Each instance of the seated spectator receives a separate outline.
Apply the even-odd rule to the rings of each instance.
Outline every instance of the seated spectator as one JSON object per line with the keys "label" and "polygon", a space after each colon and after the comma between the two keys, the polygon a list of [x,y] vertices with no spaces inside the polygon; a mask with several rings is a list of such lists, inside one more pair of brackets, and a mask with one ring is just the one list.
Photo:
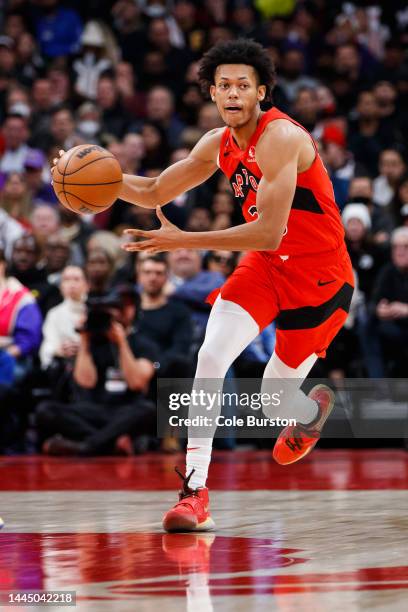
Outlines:
{"label": "seated spectator", "polygon": [[7,212],[10,216],[27,229],[31,229],[30,217],[32,206],[32,200],[25,181],[22,175],[17,172],[11,172],[7,177],[2,191],[0,197],[0,207]]}
{"label": "seated spectator", "polygon": [[61,221],[60,232],[61,236],[65,238],[70,243],[72,258],[72,263],[82,266],[84,264],[86,256],[86,246],[88,241],[94,230],[91,226],[84,222],[81,216],[59,204],[58,209]]}
{"label": "seated spectator", "polygon": [[49,0],[39,4],[40,12],[37,16],[35,23],[36,37],[40,44],[41,51],[47,58],[56,58],[62,56],[71,55],[77,52],[82,31],[82,23],[78,14],[75,10],[61,6],[58,0]]}
{"label": "seated spectator", "polygon": [[236,256],[239,254],[235,252],[220,250],[208,252],[205,259],[206,263],[206,269],[212,272],[220,273],[226,278],[232,273],[235,268],[237,261],[238,257]]}
{"label": "seated spectator", "polygon": [[335,199],[340,209],[343,209],[347,201],[350,182],[352,178],[356,175],[356,164],[351,153],[346,148],[346,139],[342,130],[337,125],[328,125],[323,129],[322,140],[322,156],[334,188]]}
{"label": "seated spectator", "polygon": [[[364,165],[372,176],[376,175],[380,155],[384,147],[390,147],[393,141],[393,138],[386,126],[382,122],[379,108],[376,99],[371,91],[366,90],[359,93],[356,108],[357,119],[350,121],[349,126],[348,145],[353,154],[356,161]],[[375,199],[380,205],[381,203],[375,195]]]}
{"label": "seated spectator", "polygon": [[173,93],[166,87],[160,86],[156,86],[149,91],[147,98],[147,120],[155,123],[161,127],[165,132],[167,140],[171,148],[176,148],[181,145],[180,138],[181,134],[185,126],[175,115],[175,103]]}
{"label": "seated spectator", "polygon": [[381,243],[388,242],[394,225],[393,220],[387,209],[379,205],[373,201],[373,182],[371,178],[367,176],[359,176],[352,179],[350,183],[348,199],[349,203],[362,203],[367,206],[370,215],[371,223],[371,231],[373,239],[376,243]]}
{"label": "seated spectator", "polygon": [[28,125],[27,118],[19,114],[9,114],[6,118],[3,124],[2,131],[5,143],[5,150],[0,161],[0,172],[4,173],[17,172],[22,172],[24,168],[24,163],[30,148],[27,143],[30,135]]}
{"label": "seated spectator", "polygon": [[388,259],[388,249],[383,245],[376,244],[373,240],[371,232],[371,220],[369,211],[365,204],[353,203],[346,206],[343,211],[342,218],[345,229],[345,238],[347,247],[352,263],[353,267],[357,274],[359,283],[359,288],[368,300],[370,297],[374,282],[381,267]]}
{"label": "seated spectator", "polygon": [[199,250],[176,249],[170,252],[168,257],[170,276],[170,281],[175,288],[173,296],[182,301],[187,305],[191,312],[194,326],[194,351],[197,349],[203,338],[207,321],[210,311],[210,307],[206,300],[209,294],[224,283],[225,279],[221,273],[208,271],[202,269],[202,256]]}
{"label": "seated spectator", "polygon": [[86,275],[89,283],[89,295],[93,297],[101,296],[107,293],[111,286],[114,272],[114,259],[109,255],[107,251],[101,248],[96,248],[89,251],[85,264]]}
{"label": "seated spectator", "polygon": [[377,319],[377,328],[381,338],[385,361],[387,365],[388,375],[407,377],[408,373],[408,249],[408,227],[394,229],[391,240],[392,254],[392,261],[381,270],[374,289],[372,299]]}
{"label": "seated spectator", "polygon": [[122,138],[127,131],[131,122],[131,118],[125,110],[120,100],[118,90],[114,78],[110,76],[101,76],[98,82],[97,89],[97,103],[102,111],[102,130],[118,138]]}
{"label": "seated spectator", "polygon": [[145,434],[155,435],[156,411],[154,403],[147,399],[146,393],[154,373],[154,364],[158,357],[156,347],[131,327],[136,314],[135,300],[125,308],[119,295],[109,295],[103,303],[89,300],[87,320],[80,336],[79,349],[75,358],[73,377],[77,387],[75,402],[68,404],[48,401],[38,405],[37,424],[42,439],[47,438],[42,451],[54,455],[87,455],[119,453],[133,454],[132,436],[138,439]]}
{"label": "seated spectator", "polygon": [[403,175],[406,170],[406,165],[401,154],[397,149],[387,148],[381,152],[379,159],[379,175],[373,180],[373,190],[374,188],[373,198],[376,203],[382,206],[386,206],[390,204],[395,194],[396,188]]}
{"label": "seated spectator", "polygon": [[400,179],[396,188],[395,194],[391,203],[390,207],[390,211],[392,215],[394,222],[396,226],[407,225],[408,221],[408,173],[405,173]]}
{"label": "seated spectator", "polygon": [[44,267],[47,277],[48,282],[59,287],[60,284],[62,272],[68,264],[70,257],[70,246],[67,240],[58,233],[52,234],[46,239],[43,251],[43,259]]}
{"label": "seated spectator", "polygon": [[56,204],[58,201],[54,190],[49,182],[44,181],[43,174],[43,169],[47,163],[45,155],[40,150],[30,150],[24,162],[25,178],[26,183],[31,196],[32,200],[39,200],[46,203]]}
{"label": "seated spectator", "polygon": [[40,246],[36,239],[33,235],[24,235],[15,241],[12,251],[10,270],[10,274],[31,291],[37,302],[44,317],[50,308],[54,307],[61,301],[61,297],[58,288],[47,281],[47,272],[39,267],[41,252]]}
{"label": "seated spectator", "polygon": [[60,219],[58,209],[51,205],[50,204],[38,203],[33,209],[30,216],[30,221],[33,235],[34,235],[42,251],[47,240],[50,236],[58,232],[60,228]]}
{"label": "seated spectator", "polygon": [[21,378],[29,369],[31,364],[30,358],[35,355],[40,345],[42,318],[38,305],[27,287],[23,286],[17,279],[7,273],[4,251],[0,248],[0,350],[2,354],[3,367],[7,359],[8,379],[15,380]]}
{"label": "seated spectator", "polygon": [[83,270],[76,266],[66,266],[61,274],[60,290],[64,301],[48,311],[43,328],[43,339],[40,350],[41,365],[45,369],[49,367],[54,359],[72,359],[78,352],[80,336],[77,330],[82,327],[86,315],[85,302],[88,287]]}
{"label": "seated spectator", "polygon": [[291,102],[293,102],[300,88],[316,88],[318,82],[313,78],[304,74],[305,64],[304,56],[301,50],[296,48],[289,48],[284,52],[282,59],[282,63],[278,80],[279,85],[283,91],[286,98]]}
{"label": "seated spectator", "polygon": [[103,73],[112,67],[112,62],[109,56],[107,45],[108,47],[107,27],[96,21],[89,21],[85,27],[81,37],[81,48],[79,56],[73,63],[73,70],[76,76],[74,88],[77,94],[83,98],[95,100],[96,96],[98,80]]}
{"label": "seated spectator", "polygon": [[0,206],[0,247],[5,253],[7,260],[10,259],[14,242],[24,234],[24,227],[14,219],[4,210]]}
{"label": "seated spectator", "polygon": [[160,350],[160,368],[157,375],[166,378],[176,377],[187,378],[192,375],[190,353],[192,337],[192,324],[190,312],[180,301],[169,299],[165,292],[165,287],[168,280],[168,264],[165,258],[158,255],[147,255],[137,266],[137,279],[140,290],[141,306],[139,313],[138,328],[143,335],[155,342]]}

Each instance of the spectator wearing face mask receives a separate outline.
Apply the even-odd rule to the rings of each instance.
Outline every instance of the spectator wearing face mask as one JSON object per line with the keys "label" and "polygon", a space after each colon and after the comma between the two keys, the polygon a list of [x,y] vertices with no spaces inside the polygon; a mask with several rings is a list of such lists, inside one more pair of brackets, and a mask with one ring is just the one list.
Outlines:
{"label": "spectator wearing face mask", "polygon": [[367,176],[359,176],[352,179],[349,186],[348,203],[361,203],[366,206],[370,215],[371,225],[371,232],[375,243],[384,243],[389,241],[390,235],[394,225],[392,216],[386,208],[378,205],[373,199],[373,182],[371,178]]}
{"label": "spectator wearing face mask", "polygon": [[76,79],[74,88],[78,95],[85,99],[96,100],[98,80],[103,73],[112,68],[112,59],[109,55],[108,44],[113,45],[114,43],[110,32],[106,25],[95,21],[89,21],[85,27],[81,37],[81,49],[80,56],[73,62],[73,70],[76,75]]}
{"label": "spectator wearing face mask", "polygon": [[359,287],[368,300],[370,297],[374,282],[381,267],[388,260],[388,249],[384,246],[379,245],[374,243],[371,231],[372,224],[370,214],[365,204],[359,203],[347,204],[342,213],[342,218],[345,229],[345,236],[347,248],[351,259],[354,270],[358,273]]}

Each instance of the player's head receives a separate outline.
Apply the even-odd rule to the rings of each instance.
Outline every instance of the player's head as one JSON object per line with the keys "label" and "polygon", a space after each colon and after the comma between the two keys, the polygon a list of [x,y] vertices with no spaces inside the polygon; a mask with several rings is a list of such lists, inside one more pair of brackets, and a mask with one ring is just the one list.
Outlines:
{"label": "player's head", "polygon": [[200,63],[199,72],[200,83],[210,94],[212,99],[217,105],[219,111],[224,121],[228,126],[236,128],[242,127],[251,119],[256,108],[264,100],[270,97],[273,88],[275,84],[275,68],[266,49],[256,42],[246,39],[238,39],[217,44],[204,55]]}

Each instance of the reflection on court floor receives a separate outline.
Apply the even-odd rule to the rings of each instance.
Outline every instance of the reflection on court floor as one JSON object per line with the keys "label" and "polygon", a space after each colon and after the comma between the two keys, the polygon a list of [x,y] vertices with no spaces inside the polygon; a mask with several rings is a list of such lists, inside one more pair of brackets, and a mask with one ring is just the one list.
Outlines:
{"label": "reflection on court floor", "polygon": [[163,534],[160,517],[174,499],[178,484],[172,470],[175,457],[147,456],[124,461],[116,459],[74,460],[31,458],[5,458],[0,461],[0,513],[7,524],[0,534],[0,590],[75,590],[80,610],[140,610],[237,611],[265,609],[314,611],[405,610],[408,597],[408,562],[406,554],[408,491],[408,456],[402,451],[317,451],[306,461],[287,470],[271,462],[269,452],[216,453],[211,476],[213,514],[219,530],[208,534]]}

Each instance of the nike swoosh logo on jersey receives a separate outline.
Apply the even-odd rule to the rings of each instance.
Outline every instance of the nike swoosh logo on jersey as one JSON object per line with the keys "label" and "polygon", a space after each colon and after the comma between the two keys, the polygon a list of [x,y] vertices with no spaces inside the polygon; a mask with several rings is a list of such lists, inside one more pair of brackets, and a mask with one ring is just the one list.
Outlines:
{"label": "nike swoosh logo on jersey", "polygon": [[332,283],[335,282],[335,278],[334,280],[325,281],[319,280],[317,284],[319,285],[317,286],[324,286]]}

